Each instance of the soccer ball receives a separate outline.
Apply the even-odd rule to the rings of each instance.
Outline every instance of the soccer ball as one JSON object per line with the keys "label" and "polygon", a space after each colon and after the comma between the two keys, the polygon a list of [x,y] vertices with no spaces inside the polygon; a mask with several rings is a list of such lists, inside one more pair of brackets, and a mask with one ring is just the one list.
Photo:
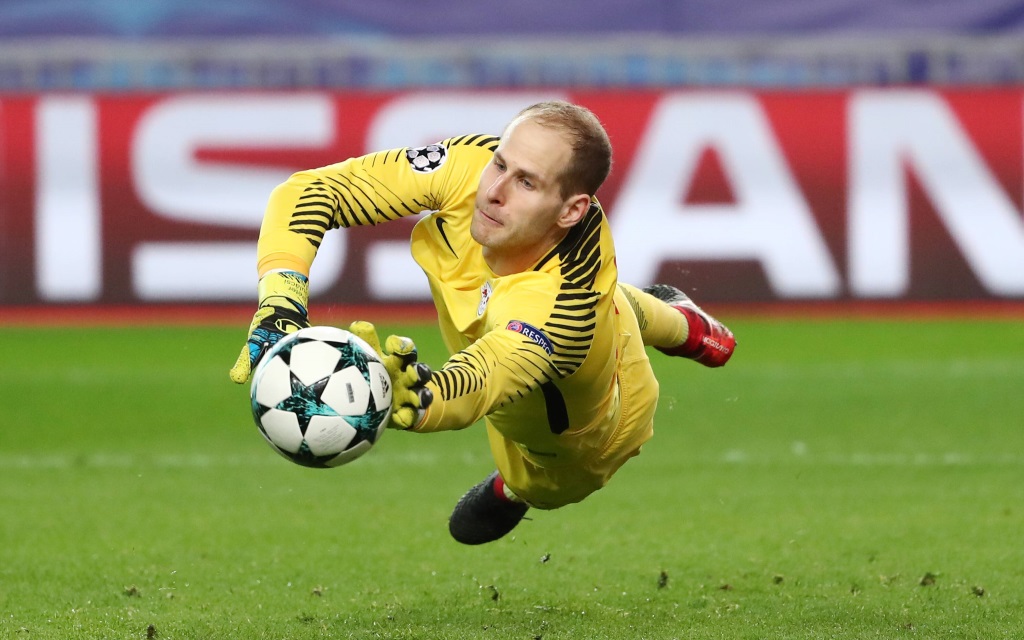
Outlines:
{"label": "soccer ball", "polygon": [[389,374],[375,351],[364,341],[346,330],[327,326],[316,326],[302,329],[284,337],[262,358],[253,374],[250,394],[253,417],[258,428],[272,448],[286,458],[300,465],[318,468],[336,467],[352,461],[369,451],[382,435],[389,420],[392,402],[392,390]]}

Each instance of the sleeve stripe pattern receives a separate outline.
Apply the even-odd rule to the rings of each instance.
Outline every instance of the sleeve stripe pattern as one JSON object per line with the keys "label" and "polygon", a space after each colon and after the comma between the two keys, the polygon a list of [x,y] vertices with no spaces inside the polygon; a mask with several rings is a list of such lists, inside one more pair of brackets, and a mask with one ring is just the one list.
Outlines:
{"label": "sleeve stripe pattern", "polygon": [[[328,178],[335,186],[335,190],[340,194],[342,201],[346,206],[338,208],[336,220],[339,226],[349,227],[353,225],[374,225],[383,220],[391,220],[402,216],[393,204],[388,201],[388,207],[393,215],[388,215],[379,207],[375,205],[375,199],[383,199],[382,194],[365,178],[356,179],[343,176],[332,176]],[[408,213],[416,213],[407,207]]]}
{"label": "sleeve stripe pattern", "polygon": [[552,361],[560,377],[569,376],[581,366],[590,350],[596,327],[596,306],[602,293],[593,289],[602,264],[602,258],[600,250],[603,212],[597,202],[592,202],[590,209],[585,217],[547,257],[540,262],[537,269],[556,257],[560,259],[563,282],[552,313],[544,328],[554,347]]}
{"label": "sleeve stripe pattern", "polygon": [[318,181],[307,187],[301,195],[289,222],[290,230],[305,237],[315,248],[319,248],[325,233],[336,226],[333,222],[332,212],[337,208],[337,197],[322,181]]}
{"label": "sleeve stripe pattern", "polygon": [[493,366],[493,362],[486,361],[477,353],[473,353],[465,350],[453,355],[442,369],[433,371],[432,380],[439,388],[443,399],[448,400],[478,391],[483,385],[484,374]]}
{"label": "sleeve stripe pattern", "polygon": [[493,152],[497,147],[500,140],[497,136],[477,134],[475,135],[468,135],[452,138],[443,142],[449,148],[462,145],[484,147]]}
{"label": "sleeve stripe pattern", "polygon": [[[326,232],[331,229],[364,225],[373,225],[436,208],[436,203],[414,199],[409,202],[405,201],[379,179],[354,166],[347,172],[332,172],[307,186],[294,207],[289,224],[290,230],[305,237],[314,247],[319,248]],[[365,156],[359,160],[363,165],[371,167],[405,161],[405,149],[400,149],[393,151],[381,152]]]}

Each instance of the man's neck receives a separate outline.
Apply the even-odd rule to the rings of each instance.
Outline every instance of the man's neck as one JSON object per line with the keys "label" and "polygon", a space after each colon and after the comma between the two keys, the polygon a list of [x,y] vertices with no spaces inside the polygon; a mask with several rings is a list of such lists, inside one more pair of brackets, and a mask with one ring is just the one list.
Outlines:
{"label": "man's neck", "polygon": [[511,252],[496,251],[486,246],[482,247],[484,261],[492,272],[498,277],[524,272],[532,268],[540,260],[556,247],[567,234],[569,230],[565,230],[555,241],[543,246],[537,246],[533,251]]}
{"label": "man's neck", "polygon": [[542,256],[536,256],[521,254],[516,254],[508,255],[504,253],[491,251],[487,247],[483,247],[483,255],[485,262],[491,271],[496,275],[500,277],[523,272],[529,269]]}

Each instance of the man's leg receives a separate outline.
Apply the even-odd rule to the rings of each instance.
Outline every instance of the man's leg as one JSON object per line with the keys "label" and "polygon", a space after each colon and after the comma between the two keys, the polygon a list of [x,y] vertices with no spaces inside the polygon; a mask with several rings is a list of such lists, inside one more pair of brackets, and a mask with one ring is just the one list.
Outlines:
{"label": "man's leg", "polygon": [[[619,360],[618,390],[616,397],[622,408],[616,422],[602,425],[599,430],[604,434],[590,455],[582,457],[578,464],[541,467],[526,458],[516,444],[508,440],[488,422],[487,431],[492,455],[498,470],[470,490],[457,504],[449,522],[449,529],[455,539],[466,544],[480,544],[499,539],[516,527],[530,507],[548,510],[579,502],[604,486],[624,463],[639,453],[641,448],[653,435],[653,420],[658,405],[659,385],[652,369],[642,340],[635,338],[643,334],[623,290],[615,292]],[[671,319],[679,322],[682,317],[678,311],[652,298],[656,305],[666,310]]]}
{"label": "man's leg", "polygon": [[457,503],[450,517],[449,524],[449,532],[456,541],[470,545],[482,544],[499,539],[514,529],[530,507],[505,486],[503,479],[498,471],[494,471],[491,475],[468,491]]}
{"label": "man's leg", "polygon": [[526,459],[515,443],[508,440],[496,429],[488,423],[487,428],[491,451],[497,470],[468,491],[457,503],[449,519],[449,530],[454,539],[465,544],[481,544],[497,540],[513,530],[531,507],[548,510],[578,502],[601,487],[619,463],[614,468],[597,470],[570,465],[553,468],[543,468]]}
{"label": "man's leg", "polygon": [[730,330],[699,307],[681,291],[669,285],[656,284],[641,290],[629,284],[619,283],[619,287],[631,306],[637,318],[644,344],[651,346],[668,355],[692,359],[709,367],[722,366],[730,359],[737,341]]}

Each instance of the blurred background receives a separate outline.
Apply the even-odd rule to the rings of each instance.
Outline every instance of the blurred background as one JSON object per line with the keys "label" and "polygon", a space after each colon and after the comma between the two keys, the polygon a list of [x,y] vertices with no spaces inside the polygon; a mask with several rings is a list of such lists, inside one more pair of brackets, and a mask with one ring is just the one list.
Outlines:
{"label": "blurred background", "polygon": [[[385,148],[423,145],[461,133],[498,133],[515,111],[542,98],[565,98],[591,107],[606,124],[616,150],[614,173],[599,193],[615,229],[621,278],[638,285],[667,280],[706,302],[782,305],[953,306],[1020,309],[1024,301],[1024,3],[1019,0],[664,0],[540,2],[293,0],[147,0],[0,0],[0,316],[15,310],[251,304],[255,297],[255,238],[270,189],[294,171]],[[313,298],[327,304],[413,304],[429,301],[426,285],[407,253],[408,222],[330,234],[314,269]]]}

